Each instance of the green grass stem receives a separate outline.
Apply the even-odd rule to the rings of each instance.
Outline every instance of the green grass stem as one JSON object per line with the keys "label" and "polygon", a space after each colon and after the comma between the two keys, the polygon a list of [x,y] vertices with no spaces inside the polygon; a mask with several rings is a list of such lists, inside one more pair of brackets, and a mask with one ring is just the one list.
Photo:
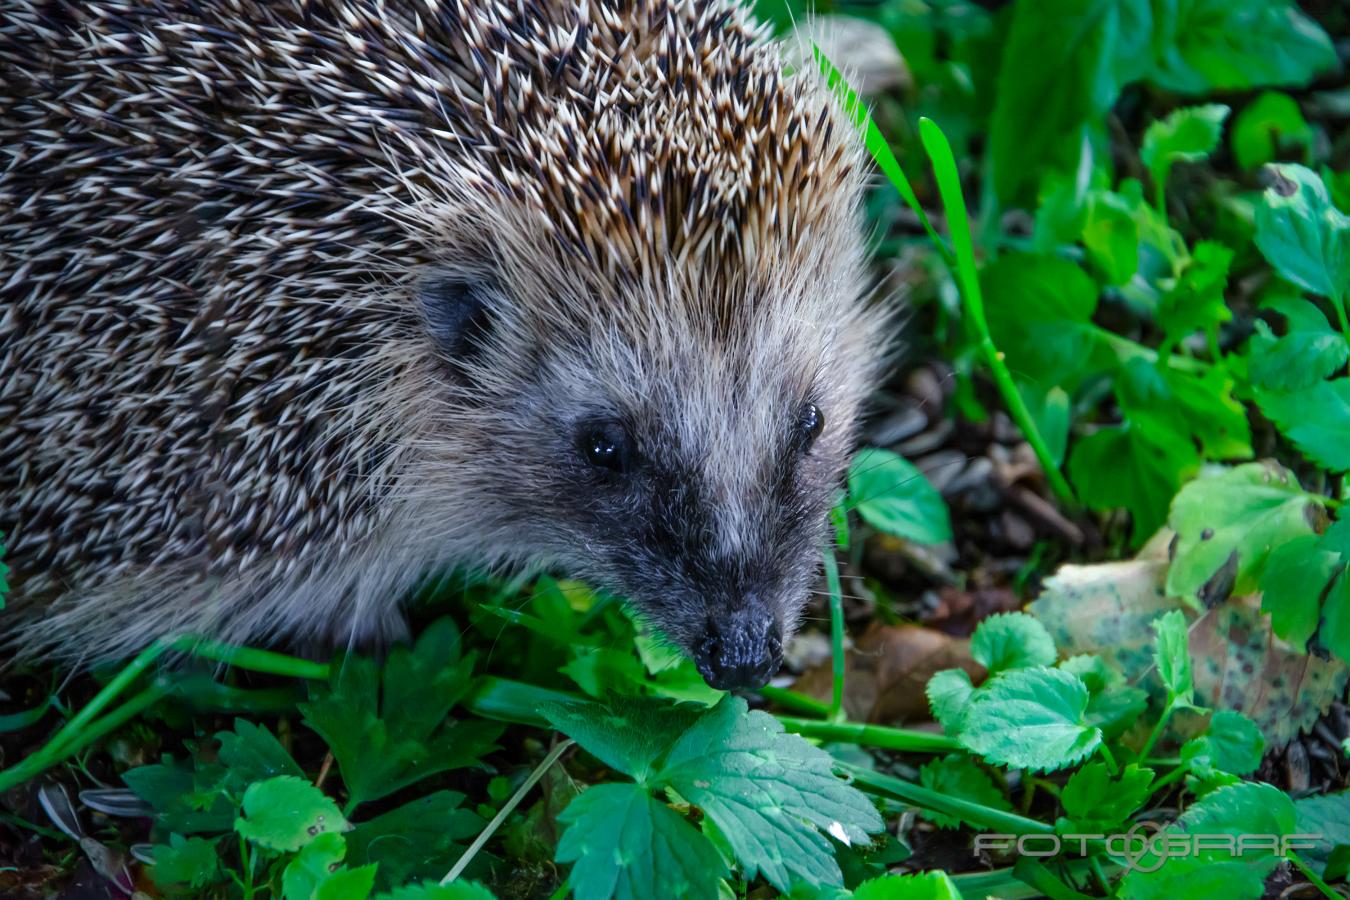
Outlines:
{"label": "green grass stem", "polygon": [[806,737],[831,742],[846,743],[904,752],[940,753],[961,750],[961,745],[957,741],[944,735],[921,731],[858,723],[838,722],[824,722],[776,715],[787,731]]}
{"label": "green grass stem", "polygon": [[832,720],[841,720],[845,717],[842,707],[845,682],[846,661],[844,651],[844,638],[845,626],[842,607],[842,590],[837,560],[832,549],[827,546],[823,553],[823,558],[828,587],[831,618],[832,678],[832,693],[828,716]]}
{"label": "green grass stem", "polygon": [[1053,825],[943,794],[893,776],[883,774],[852,764],[840,763],[839,767],[852,777],[855,785],[865,790],[893,798],[920,808],[960,818],[978,829],[1015,835],[1030,834],[1053,834],[1055,830]]}

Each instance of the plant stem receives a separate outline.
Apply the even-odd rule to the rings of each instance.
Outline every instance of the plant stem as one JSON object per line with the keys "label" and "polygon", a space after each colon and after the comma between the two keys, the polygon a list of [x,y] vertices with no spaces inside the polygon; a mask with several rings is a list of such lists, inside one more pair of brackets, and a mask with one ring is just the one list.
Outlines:
{"label": "plant stem", "polygon": [[1331,889],[1329,885],[1295,852],[1290,851],[1285,854],[1287,859],[1297,867],[1308,880],[1321,893],[1330,900],[1344,900],[1342,895]]}
{"label": "plant stem", "polygon": [[847,743],[905,752],[937,753],[961,750],[961,745],[957,741],[944,735],[912,730],[856,723],[838,722],[825,722],[781,716],[776,716],[787,731],[806,737],[826,741]]}
{"label": "plant stem", "polygon": [[924,116],[919,123],[920,138],[932,162],[956,257],[956,271],[966,313],[978,338],[978,344],[1002,397],[1010,413],[1040,462],[1048,482],[1059,498],[1070,507],[1078,506],[1073,492],[1057,466],[1025,403],[1008,369],[1003,355],[994,345],[986,320],[966,208],[956,165],[949,143],[936,124]]}
{"label": "plant stem", "polygon": [[1138,755],[1138,759],[1147,759],[1150,753],[1160,736],[1173,710],[1174,705],[1170,696],[1168,702],[1148,738],[1144,746]]}
{"label": "plant stem", "polygon": [[823,553],[823,558],[827,581],[831,618],[832,678],[832,697],[828,717],[833,721],[839,721],[845,718],[842,708],[846,662],[844,654],[844,622],[842,606],[842,591],[837,560],[831,548],[827,546]]}
{"label": "plant stem", "polygon": [[866,790],[894,798],[921,808],[959,818],[978,828],[1017,835],[1028,834],[1054,834],[1054,826],[1025,817],[946,795],[895,777],[878,773],[853,764],[839,763],[838,767],[851,776],[856,784]]}
{"label": "plant stem", "polygon": [[218,641],[187,636],[171,640],[171,646],[173,650],[234,666],[251,671],[310,680],[329,680],[331,668],[328,664],[315,662],[267,650],[233,645]]}
{"label": "plant stem", "polygon": [[761,696],[779,706],[798,712],[823,718],[830,716],[830,709],[829,705],[789,689],[766,686],[757,690]]}
{"label": "plant stem", "polygon": [[546,756],[508,800],[440,882],[441,886],[450,883],[458,877],[495,832],[526,795],[563,753],[575,743],[572,739],[566,739],[561,742]]}

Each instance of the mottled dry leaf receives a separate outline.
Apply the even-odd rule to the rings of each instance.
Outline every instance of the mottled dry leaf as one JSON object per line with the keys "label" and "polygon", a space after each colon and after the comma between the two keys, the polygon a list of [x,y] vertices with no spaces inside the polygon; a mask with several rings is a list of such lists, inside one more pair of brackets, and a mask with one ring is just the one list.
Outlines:
{"label": "mottled dry leaf", "polygon": [[1259,613],[1260,595],[1230,598],[1197,621],[1192,610],[1164,592],[1168,564],[1158,551],[1166,542],[1151,541],[1149,558],[1087,566],[1066,565],[1047,582],[1043,594],[1027,608],[1051,631],[1062,654],[1096,653],[1132,681],[1152,691],[1159,685],[1151,668],[1152,620],[1171,609],[1182,609],[1190,619],[1189,646],[1193,664],[1197,703],[1211,708],[1237,710],[1258,723],[1270,749],[1280,748],[1312,725],[1345,688],[1348,670],[1340,663],[1298,653],[1272,634],[1268,617]]}
{"label": "mottled dry leaf", "polygon": [[[851,719],[877,723],[931,720],[925,686],[932,675],[944,669],[963,668],[978,683],[985,675],[984,669],[971,659],[969,639],[954,638],[935,630],[912,625],[890,626],[874,622],[846,655],[844,708]],[[792,689],[826,702],[830,700],[832,685],[831,661],[827,660],[799,677]]]}

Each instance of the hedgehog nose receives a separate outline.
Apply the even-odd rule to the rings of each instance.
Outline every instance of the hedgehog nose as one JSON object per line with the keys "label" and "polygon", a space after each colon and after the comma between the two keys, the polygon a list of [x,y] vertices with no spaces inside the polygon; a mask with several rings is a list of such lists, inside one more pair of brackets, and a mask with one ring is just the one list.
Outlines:
{"label": "hedgehog nose", "polygon": [[710,621],[704,636],[695,649],[693,655],[697,669],[711,687],[722,690],[758,688],[766,684],[782,663],[782,642],[778,626],[769,619],[756,627],[736,627],[741,624],[734,622],[719,628],[718,624]]}

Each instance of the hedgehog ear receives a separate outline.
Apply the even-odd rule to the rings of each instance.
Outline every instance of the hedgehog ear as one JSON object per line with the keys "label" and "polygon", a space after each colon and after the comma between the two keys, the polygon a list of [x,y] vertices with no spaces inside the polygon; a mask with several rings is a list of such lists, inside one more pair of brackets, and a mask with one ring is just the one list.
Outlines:
{"label": "hedgehog ear", "polygon": [[490,335],[492,327],[491,298],[494,292],[489,282],[471,275],[438,273],[423,280],[417,293],[428,332],[437,348],[449,363],[455,367],[480,355]]}

